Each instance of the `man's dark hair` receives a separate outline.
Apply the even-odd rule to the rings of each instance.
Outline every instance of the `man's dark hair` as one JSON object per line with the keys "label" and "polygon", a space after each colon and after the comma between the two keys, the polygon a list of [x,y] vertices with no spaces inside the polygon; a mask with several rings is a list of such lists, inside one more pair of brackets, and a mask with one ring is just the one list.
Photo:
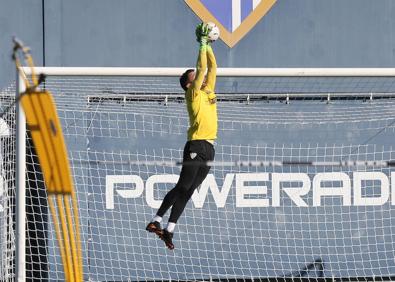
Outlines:
{"label": "man's dark hair", "polygon": [[187,91],[187,89],[188,89],[186,85],[188,81],[188,74],[194,71],[194,69],[189,69],[187,70],[181,75],[179,80],[180,82],[181,87],[185,90],[183,91]]}

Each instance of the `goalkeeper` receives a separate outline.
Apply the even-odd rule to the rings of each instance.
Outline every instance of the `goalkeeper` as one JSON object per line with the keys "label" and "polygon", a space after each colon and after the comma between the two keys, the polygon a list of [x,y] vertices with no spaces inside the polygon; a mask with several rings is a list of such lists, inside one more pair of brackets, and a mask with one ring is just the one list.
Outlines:
{"label": "goalkeeper", "polygon": [[[180,84],[185,92],[185,98],[189,119],[188,140],[185,145],[183,153],[183,162],[188,164],[182,166],[181,172],[178,182],[174,188],[167,193],[158,211],[146,228],[147,231],[155,233],[163,240],[169,249],[174,249],[174,245],[172,241],[175,226],[187,203],[195,190],[203,181],[211,168],[206,163],[214,159],[214,141],[217,137],[217,114],[216,97],[214,90],[216,79],[216,60],[208,38],[210,27],[206,24],[201,23],[197,26],[196,31],[197,40],[200,44],[196,71],[190,68],[182,74],[180,78]],[[165,213],[172,206],[168,223],[166,228],[162,229],[160,223]],[[205,75],[207,69],[207,77]]]}

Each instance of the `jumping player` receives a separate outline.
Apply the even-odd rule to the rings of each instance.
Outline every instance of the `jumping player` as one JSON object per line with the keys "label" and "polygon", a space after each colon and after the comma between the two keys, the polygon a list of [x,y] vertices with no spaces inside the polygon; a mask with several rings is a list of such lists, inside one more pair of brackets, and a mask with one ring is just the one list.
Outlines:
{"label": "jumping player", "polygon": [[[197,26],[196,31],[197,40],[200,45],[196,71],[190,68],[182,74],[180,78],[180,84],[185,92],[185,98],[189,119],[188,140],[184,148],[183,155],[183,164],[178,182],[175,187],[166,194],[160,207],[156,214],[146,228],[147,231],[155,233],[163,240],[169,249],[174,249],[174,245],[172,241],[175,226],[187,203],[195,190],[203,181],[206,177],[210,169],[205,162],[213,161],[215,152],[213,144],[217,136],[217,115],[216,96],[214,92],[216,80],[216,60],[208,38],[210,27],[206,24],[202,23]],[[162,229],[160,223],[165,213],[171,206],[171,212],[166,228]],[[207,69],[207,77],[205,75]]]}

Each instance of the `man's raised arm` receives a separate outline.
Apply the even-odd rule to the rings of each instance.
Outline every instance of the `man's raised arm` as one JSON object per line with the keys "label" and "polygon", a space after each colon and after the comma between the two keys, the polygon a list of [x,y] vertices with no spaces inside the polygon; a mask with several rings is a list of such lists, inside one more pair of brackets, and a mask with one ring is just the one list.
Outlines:
{"label": "man's raised arm", "polygon": [[207,76],[206,85],[205,90],[208,90],[214,92],[215,88],[216,79],[217,67],[216,59],[213,51],[210,45],[208,45],[207,50],[208,71]]}
{"label": "man's raised arm", "polygon": [[195,33],[197,37],[197,41],[198,41],[200,45],[199,50],[199,54],[197,62],[195,79],[194,80],[191,86],[193,91],[197,91],[201,89],[204,79],[207,67],[207,51],[209,47],[208,44],[208,35],[210,30],[207,24],[202,23],[197,26]]}
{"label": "man's raised arm", "polygon": [[196,68],[196,73],[194,81],[192,83],[192,89],[193,91],[197,91],[201,89],[204,80],[205,74],[207,67],[207,45],[200,45]]}

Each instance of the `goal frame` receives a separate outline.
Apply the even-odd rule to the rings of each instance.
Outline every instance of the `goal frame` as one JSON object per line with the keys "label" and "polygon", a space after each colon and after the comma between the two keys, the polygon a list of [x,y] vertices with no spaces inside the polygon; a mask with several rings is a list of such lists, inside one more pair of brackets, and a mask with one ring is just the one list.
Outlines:
{"label": "goal frame", "polygon": [[[26,281],[26,216],[26,203],[25,199],[26,195],[26,120],[20,103],[16,103],[16,192],[16,232],[15,277],[17,281]],[[222,77],[319,77],[395,77],[395,68],[217,68],[217,76]],[[119,76],[142,77],[154,76],[159,77],[177,77],[191,67],[135,67],[129,68],[115,67],[34,67],[35,74],[41,74],[47,76]],[[19,99],[20,94],[24,92],[26,87],[22,77],[17,70],[16,81],[16,100]],[[279,95],[274,93],[272,94],[264,94],[267,96],[280,97],[288,100],[293,94],[285,94]],[[25,67],[20,70],[28,76],[31,75],[31,68]],[[321,98],[330,99],[330,93],[317,94]],[[366,93],[362,97],[373,99],[373,93]],[[296,96],[304,94],[294,94]],[[395,92],[392,96],[395,97]]]}

